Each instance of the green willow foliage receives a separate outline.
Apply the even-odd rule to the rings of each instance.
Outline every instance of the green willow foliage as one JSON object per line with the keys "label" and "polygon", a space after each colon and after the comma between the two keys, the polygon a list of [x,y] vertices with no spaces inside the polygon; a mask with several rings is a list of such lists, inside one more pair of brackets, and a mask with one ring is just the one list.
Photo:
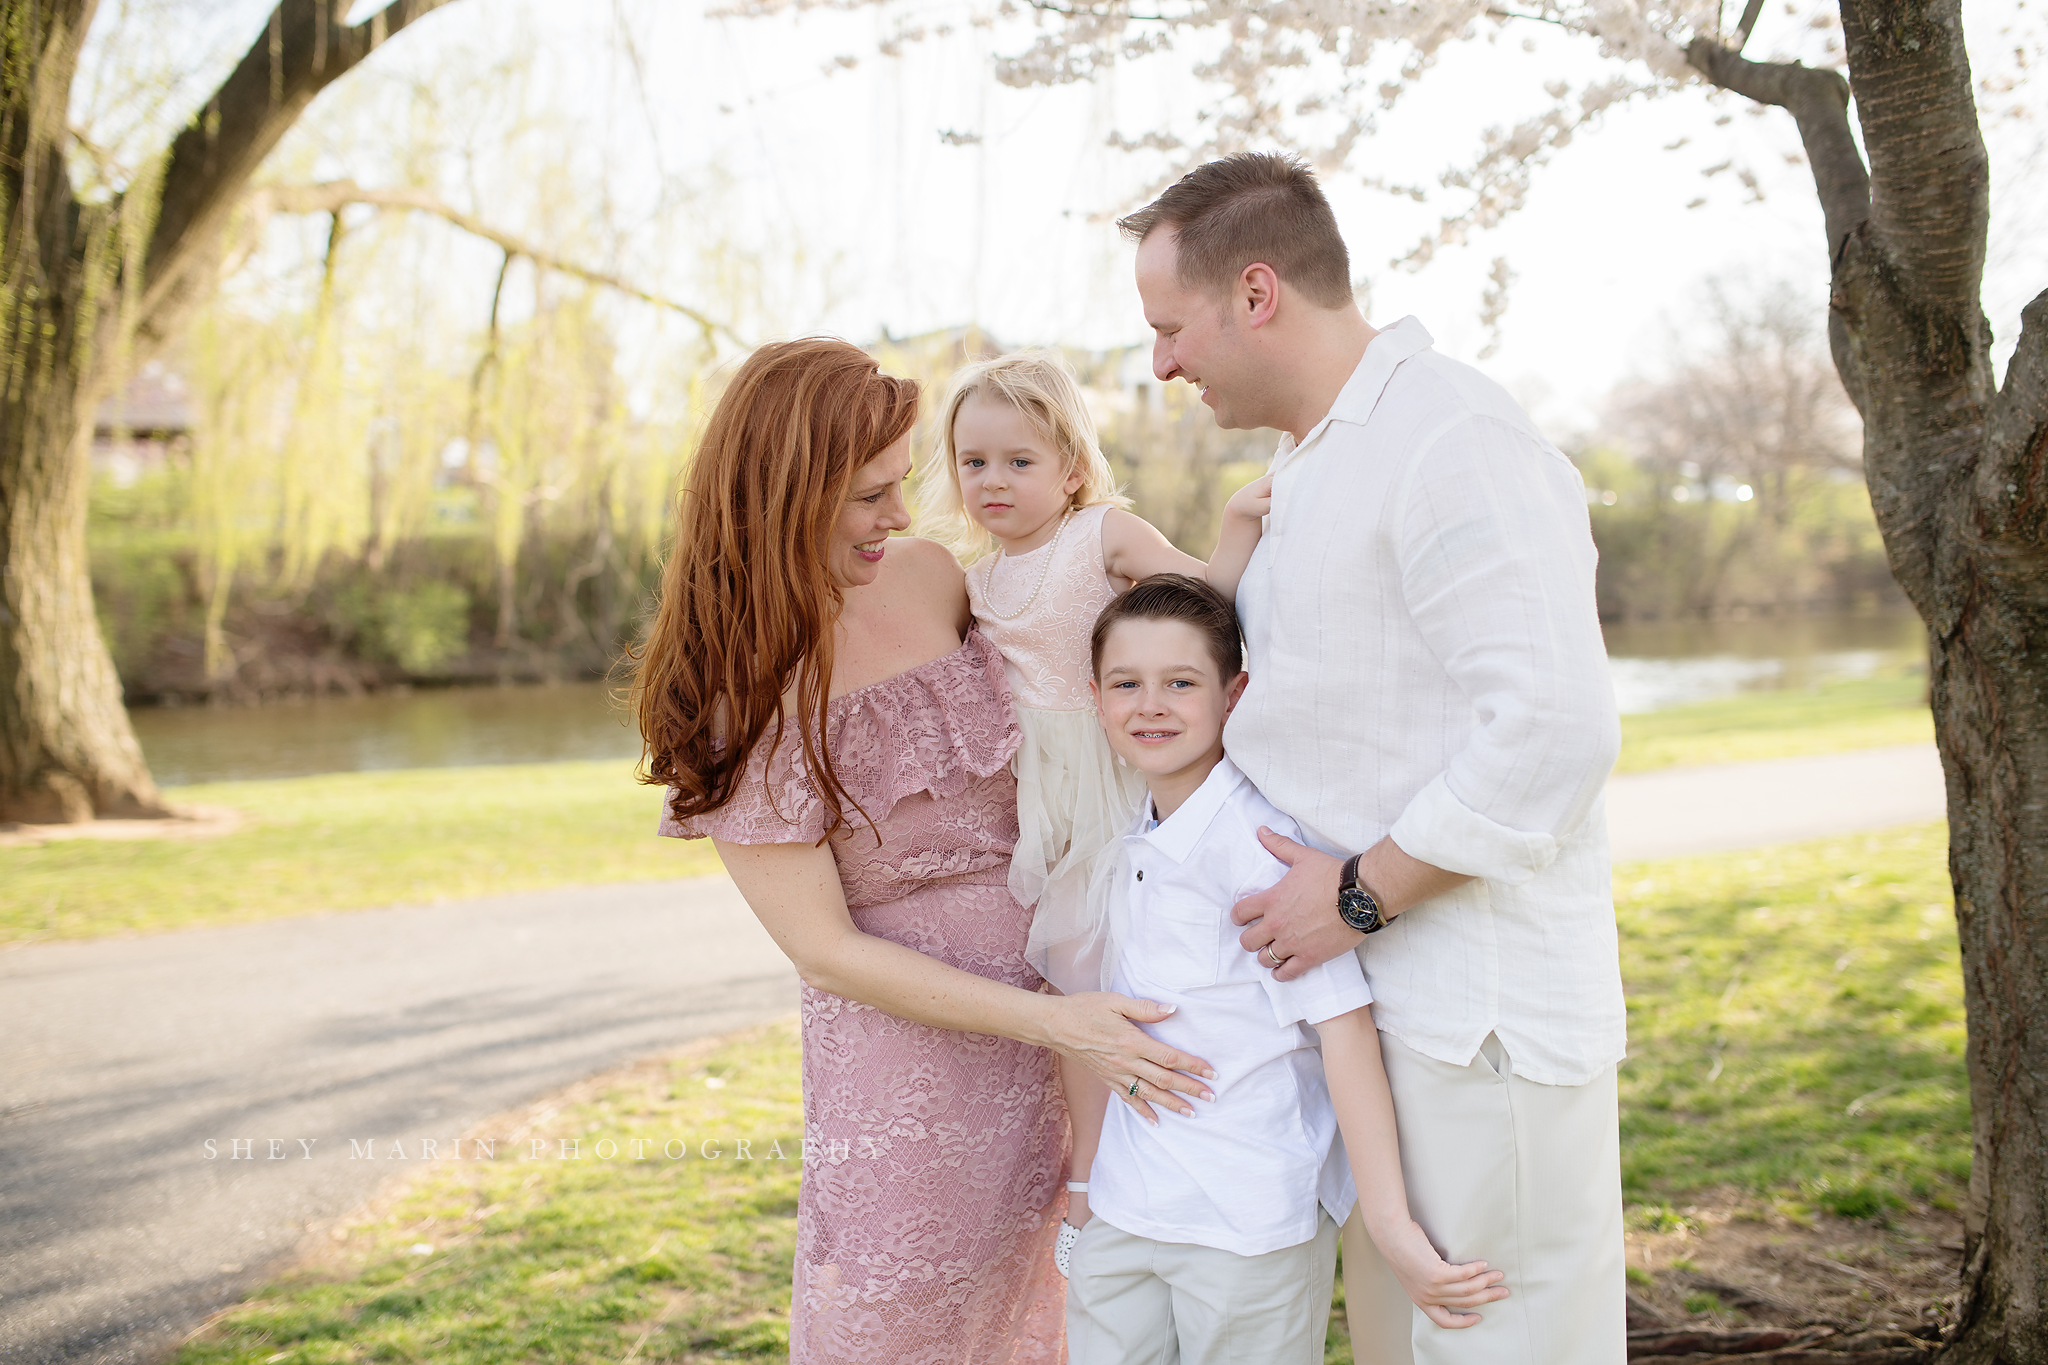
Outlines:
{"label": "green willow foliage", "polygon": [[[260,310],[232,291],[197,316],[172,358],[189,383],[194,420],[189,442],[127,490],[100,479],[95,496],[96,569],[109,633],[131,695],[168,691],[240,694],[371,684],[392,677],[601,672],[632,633],[663,548],[676,481],[689,453],[707,374],[702,357],[679,357],[671,392],[636,417],[619,369],[618,305],[595,290],[514,265],[506,281],[527,291],[523,318],[474,333],[422,325],[402,294],[409,282],[383,278],[364,238],[404,231],[383,225],[336,237],[320,286],[302,306]],[[168,610],[160,592],[136,589],[151,554],[180,563],[188,584],[186,610]],[[289,660],[311,654],[347,660],[349,667],[310,670]],[[124,619],[124,603],[147,601],[158,625]]]}

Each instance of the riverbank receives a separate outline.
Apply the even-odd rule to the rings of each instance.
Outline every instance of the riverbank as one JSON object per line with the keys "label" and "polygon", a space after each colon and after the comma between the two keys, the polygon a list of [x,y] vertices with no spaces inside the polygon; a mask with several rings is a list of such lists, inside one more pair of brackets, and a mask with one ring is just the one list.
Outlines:
{"label": "riverbank", "polygon": [[[0,849],[0,943],[149,931],[390,905],[419,904],[554,887],[648,881],[708,874],[720,870],[709,842],[657,839],[660,794],[632,782],[629,761],[590,761],[517,765],[405,769],[179,787],[167,792],[173,801],[240,811],[244,820],[233,832],[205,839],[76,841]],[[1624,745],[1618,771],[1843,751],[1928,740],[1932,729],[1916,676],[1900,674],[1797,691],[1762,692],[1623,718]]]}
{"label": "riverbank", "polygon": [[[1943,1251],[1967,1178],[1969,1146],[1960,975],[1946,895],[1942,827],[1929,826],[1758,852],[1621,866],[1615,881],[1633,1043],[1621,1080],[1624,1182],[1630,1208],[1631,1282],[1642,1304],[1679,1326],[1709,1329],[1832,1318],[1848,1325],[1924,1327],[1943,1289]],[[421,1165],[412,1181],[312,1239],[316,1249],[297,1270],[220,1317],[178,1357],[178,1365],[403,1358],[442,1362],[778,1359],[784,1355],[801,1123],[795,1029],[778,1025],[604,1075],[479,1126],[472,1135],[498,1139],[489,1159]],[[1328,1360],[1350,1360],[1338,1316]],[[749,1160],[739,1160],[734,1138],[750,1138]]]}
{"label": "riverbank", "polygon": [[1932,742],[1935,734],[1927,702],[1925,672],[1900,670],[1874,677],[1830,683],[1812,688],[1747,692],[1733,697],[1623,716],[1623,746],[1615,771],[1623,774],[1667,767],[1750,761]]}

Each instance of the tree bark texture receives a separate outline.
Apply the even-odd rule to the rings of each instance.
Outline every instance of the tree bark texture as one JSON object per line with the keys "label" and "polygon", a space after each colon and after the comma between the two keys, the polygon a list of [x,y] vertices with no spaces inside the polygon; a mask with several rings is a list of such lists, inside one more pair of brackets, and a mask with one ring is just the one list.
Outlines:
{"label": "tree bark texture", "polygon": [[238,66],[151,172],[107,203],[80,203],[64,168],[69,95],[93,0],[11,0],[0,14],[0,821],[54,822],[165,813],[122,705],[120,684],[94,615],[86,546],[89,438],[96,404],[127,363],[157,346],[211,281],[209,267],[227,216],[256,168],[318,92],[390,35],[447,0],[396,0],[360,24],[346,25],[347,0],[282,0]]}
{"label": "tree bark texture", "polygon": [[9,16],[0,101],[0,365],[0,675],[0,819],[56,823],[109,815],[160,815],[162,807],[121,703],[121,689],[95,619],[86,556],[87,444],[96,392],[93,357],[111,307],[104,288],[112,272],[107,209],[84,210],[74,200],[63,157],[66,98],[92,5],[74,2],[20,6]]}
{"label": "tree bark texture", "polygon": [[[1945,1362],[2048,1365],[2048,797],[2048,292],[2031,303],[2003,389],[1996,385],[1981,294],[1990,186],[1957,0],[1843,0],[1850,79],[1793,65],[1752,63],[1702,40],[1688,56],[1715,83],[1793,112],[1801,129],[1825,213],[1831,257],[1830,339],[1838,370],[1864,421],[1866,475],[1894,574],[1928,626],[1933,713],[1947,784],[1951,871],[1964,970],[1974,1153],[1965,1235],[1964,1298]],[[1847,98],[1852,92],[1869,159],[1867,174],[1850,136]]]}

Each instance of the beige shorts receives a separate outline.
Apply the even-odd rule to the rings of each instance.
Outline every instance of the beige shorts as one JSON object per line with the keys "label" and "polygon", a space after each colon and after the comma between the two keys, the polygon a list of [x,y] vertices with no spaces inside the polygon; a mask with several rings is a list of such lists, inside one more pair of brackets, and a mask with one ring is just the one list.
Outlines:
{"label": "beige shorts", "polygon": [[1066,1300],[1069,1365],[1321,1365],[1331,1301],[1339,1230],[1325,1210],[1315,1236],[1298,1245],[1251,1257],[1195,1244],[1161,1242],[1122,1231],[1096,1216],[1082,1229],[1073,1253]]}

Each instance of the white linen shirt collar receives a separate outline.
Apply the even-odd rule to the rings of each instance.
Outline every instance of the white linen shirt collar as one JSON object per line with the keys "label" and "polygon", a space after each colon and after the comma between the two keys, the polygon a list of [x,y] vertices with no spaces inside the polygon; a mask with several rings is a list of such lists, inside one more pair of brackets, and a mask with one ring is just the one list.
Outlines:
{"label": "white linen shirt collar", "polygon": [[1297,445],[1291,433],[1283,433],[1271,466],[1276,471],[1313,446],[1333,421],[1363,426],[1369,419],[1400,363],[1434,346],[1432,336],[1415,316],[1409,315],[1378,331],[1368,344],[1360,362],[1346,382],[1328,412]]}

